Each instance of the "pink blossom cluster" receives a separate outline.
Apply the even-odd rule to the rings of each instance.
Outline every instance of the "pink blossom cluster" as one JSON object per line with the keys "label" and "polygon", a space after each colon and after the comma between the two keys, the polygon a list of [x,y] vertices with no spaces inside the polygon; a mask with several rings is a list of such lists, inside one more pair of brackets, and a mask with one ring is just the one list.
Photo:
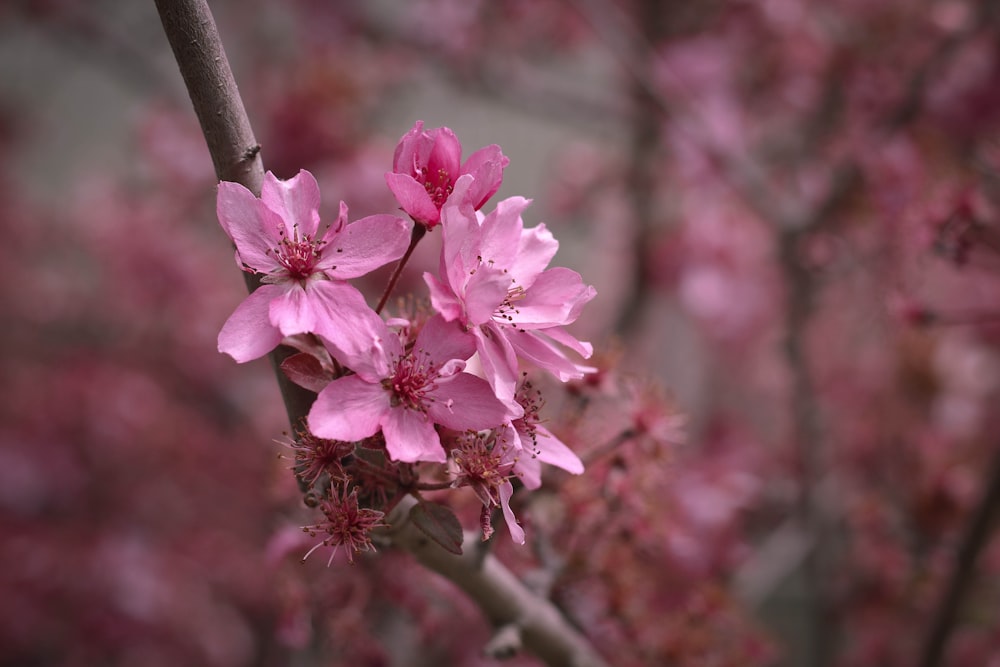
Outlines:
{"label": "pink blossom cluster", "polygon": [[[551,373],[564,382],[594,371],[574,357],[590,357],[593,348],[565,331],[596,293],[574,270],[548,267],[559,245],[543,223],[526,229],[521,215],[531,201],[517,196],[499,201],[489,214],[480,211],[499,189],[508,160],[494,144],[461,161],[461,144],[450,128],[425,129],[420,121],[399,141],[386,182],[410,220],[384,213],[349,222],[347,205],[341,201],[337,219],[322,225],[319,186],[312,174],[304,170],[285,182],[267,172],[259,198],[238,183],[221,182],[217,203],[218,220],[235,245],[239,268],[257,275],[262,284],[239,305],[219,333],[219,349],[241,363],[261,357],[283,342],[302,351],[298,362],[285,367],[291,379],[319,393],[308,416],[307,442],[363,443],[366,448],[383,448],[388,465],[447,464],[453,486],[471,486],[483,503],[483,537],[491,533],[489,511],[501,506],[513,539],[522,544],[525,536],[509,507],[514,478],[530,489],[540,486],[540,461],[580,474],[584,468],[578,456],[538,423],[539,401],[520,385],[522,361]],[[424,273],[430,303],[402,316],[384,319],[380,312],[414,246],[431,230],[441,227],[441,248],[438,271]],[[338,462],[323,476],[310,467],[309,485],[341,485],[324,507],[343,506],[343,498],[357,498],[358,484]],[[400,260],[377,309],[370,307],[364,295],[349,282],[395,260]],[[330,512],[340,534],[355,534]],[[358,549],[369,547],[355,536],[350,542]],[[412,481],[403,494],[421,488]],[[331,449],[350,455],[354,447]],[[336,547],[339,543],[330,536],[323,543]]]}

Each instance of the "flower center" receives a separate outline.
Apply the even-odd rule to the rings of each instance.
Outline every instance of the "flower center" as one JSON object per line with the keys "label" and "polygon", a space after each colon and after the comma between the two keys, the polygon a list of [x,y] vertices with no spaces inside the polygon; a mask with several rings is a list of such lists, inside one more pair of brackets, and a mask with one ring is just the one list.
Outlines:
{"label": "flower center", "polygon": [[421,167],[417,176],[417,181],[422,183],[425,189],[435,205],[439,210],[453,190],[454,185],[447,170],[443,168],[439,168],[436,172],[431,173],[427,167]]}
{"label": "flower center", "polygon": [[425,357],[415,353],[404,356],[398,361],[393,376],[383,381],[383,386],[392,393],[390,404],[394,407],[402,405],[407,408],[426,412],[425,402],[434,400],[426,395],[434,388],[438,368]]}
{"label": "flower center", "polygon": [[304,280],[308,278],[314,273],[315,267],[322,255],[322,248],[325,242],[321,241],[317,242],[309,235],[300,236],[297,224],[294,229],[292,238],[288,238],[283,230],[280,233],[282,237],[278,246],[271,251],[280,265],[286,270],[289,277],[296,280]]}

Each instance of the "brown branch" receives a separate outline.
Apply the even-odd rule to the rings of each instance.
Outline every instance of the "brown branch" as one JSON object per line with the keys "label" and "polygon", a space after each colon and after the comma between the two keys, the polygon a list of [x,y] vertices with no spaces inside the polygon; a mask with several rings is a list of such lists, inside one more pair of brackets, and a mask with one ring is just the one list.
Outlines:
{"label": "brown branch", "polygon": [[920,663],[921,667],[936,667],[942,663],[950,634],[954,628],[958,611],[974,576],[976,563],[979,554],[986,545],[1000,507],[1000,453],[995,458],[985,480],[979,503],[971,515],[964,531],[943,596],[935,612],[930,631],[926,636]]}
{"label": "brown branch", "polygon": [[[471,541],[462,557],[454,556],[427,538],[409,522],[401,521],[392,534],[394,545],[410,552],[424,565],[449,579],[470,596],[499,631],[491,645],[496,652],[514,649],[521,643],[551,665],[574,667],[603,667],[605,663],[582,636],[574,630],[551,602],[532,593],[502,564],[491,555],[480,557]],[[219,179],[240,183],[259,196],[263,175],[263,167],[257,144],[222,46],[213,18],[205,0],[154,0],[199,120]],[[292,427],[301,429],[315,395],[289,382],[279,368],[280,362],[296,350],[280,346],[271,356]],[[260,285],[251,275],[247,281],[250,291]]]}
{"label": "brown branch", "polygon": [[[447,552],[425,536],[411,521],[391,521],[393,527],[389,532],[393,545],[406,549],[424,566],[446,577],[470,596],[495,628],[495,637],[507,635],[516,628],[520,642],[548,664],[569,667],[604,667],[606,663],[571,625],[553,604],[532,592],[491,553],[482,554],[478,548],[480,541],[478,533],[466,532],[462,552],[461,557]],[[408,496],[394,512],[395,516],[404,516],[416,501]]]}

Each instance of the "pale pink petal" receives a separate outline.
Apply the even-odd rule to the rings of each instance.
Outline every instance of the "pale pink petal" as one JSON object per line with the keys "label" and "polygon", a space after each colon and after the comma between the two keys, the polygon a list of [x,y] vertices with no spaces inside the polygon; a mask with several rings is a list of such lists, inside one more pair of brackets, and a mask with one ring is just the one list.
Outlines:
{"label": "pale pink petal", "polygon": [[414,348],[427,356],[430,361],[439,365],[453,359],[466,360],[476,352],[475,337],[456,322],[447,322],[442,316],[434,316],[427,320],[417,337]]}
{"label": "pale pink petal", "polygon": [[308,416],[308,425],[311,432],[321,438],[349,441],[361,440],[378,432],[381,420],[390,409],[389,402],[389,395],[380,385],[370,383],[355,375],[336,379],[320,392],[312,407]]}
{"label": "pale pink petal", "polygon": [[510,276],[502,270],[483,265],[471,275],[465,287],[465,316],[467,325],[477,325],[485,323],[492,319],[496,311],[506,298],[509,290],[512,286]]}
{"label": "pale pink petal", "polygon": [[501,505],[506,523],[508,527],[512,539],[515,543],[523,545],[525,542],[525,534],[523,528],[519,525],[515,516],[510,507],[509,502],[513,494],[513,486],[508,480],[500,485],[499,490]]}
{"label": "pale pink petal", "polygon": [[478,210],[496,193],[502,184],[503,170],[509,163],[509,159],[503,155],[499,146],[493,145],[482,148],[470,155],[461,168],[462,174],[473,174],[476,183],[466,196],[474,208]]}
{"label": "pale pink petal", "polygon": [[269,322],[268,314],[271,301],[281,296],[283,290],[280,286],[264,284],[242,301],[223,326],[218,336],[218,348],[220,352],[228,354],[240,363],[259,358],[274,349],[282,339],[280,331]]}
{"label": "pale pink petal", "polygon": [[347,279],[358,277],[401,257],[409,245],[412,222],[392,215],[374,215],[356,221],[346,226],[341,233],[332,237],[323,249],[323,258],[316,266],[332,278]]}
{"label": "pale pink petal", "polygon": [[428,287],[432,304],[435,310],[443,316],[445,320],[452,321],[462,317],[464,312],[464,308],[463,304],[454,293],[450,287],[440,281],[437,277],[430,273],[425,272],[423,278]]}
{"label": "pale pink petal", "polygon": [[558,249],[559,244],[543,223],[523,231],[520,240],[518,252],[514,262],[510,267],[510,273],[525,290],[530,288],[539,274],[546,268]]}
{"label": "pale pink petal", "polygon": [[456,293],[460,293],[472,270],[476,269],[481,263],[479,247],[480,223],[476,213],[466,201],[464,194],[474,182],[472,176],[464,175],[456,183],[453,192],[441,210],[442,238],[442,251],[440,261],[439,274],[447,279]]}
{"label": "pale pink petal", "polygon": [[307,292],[318,318],[314,332],[323,338],[336,359],[364,377],[373,381],[385,377],[388,371],[388,358],[401,352],[398,337],[390,332],[380,317],[369,307],[362,294],[350,284],[337,281],[316,281],[309,284]]}
{"label": "pale pink petal", "polygon": [[543,272],[521,300],[515,303],[516,313],[513,321],[521,328],[528,329],[570,324],[577,319],[584,305],[596,296],[595,288],[583,284],[581,276],[574,271],[560,266]]}
{"label": "pale pink petal", "polygon": [[573,474],[582,474],[585,466],[576,454],[544,427],[535,425],[536,432],[537,458],[543,462],[563,469]]}
{"label": "pale pink petal", "polygon": [[[348,206],[342,199],[339,204],[339,209],[338,216],[334,223],[328,226],[321,240],[326,244],[333,243],[335,238],[344,230],[348,223]],[[324,264],[322,260],[316,266]]]}
{"label": "pale pink petal", "polygon": [[433,424],[423,413],[403,407],[399,407],[390,410],[381,423],[386,442],[387,452],[392,460],[407,462],[426,461],[442,463],[446,461],[445,453]]}
{"label": "pale pink petal", "polygon": [[386,182],[402,209],[415,220],[429,226],[436,224],[440,219],[440,211],[435,205],[424,187],[408,174],[387,172],[385,176]]}
{"label": "pale pink petal", "polygon": [[308,288],[304,288],[300,283],[286,283],[286,289],[278,296],[271,301],[269,311],[269,320],[271,324],[279,329],[283,336],[315,332],[317,321],[323,316],[316,313],[317,301],[310,297]]}
{"label": "pale pink petal", "polygon": [[532,490],[540,488],[541,484],[541,462],[534,454],[525,449],[520,455],[513,469],[515,473],[527,489]]}
{"label": "pale pink petal", "polygon": [[277,179],[271,171],[265,174],[262,186],[261,199],[266,206],[284,219],[287,233],[292,234],[296,225],[300,234],[314,237],[318,229],[320,220],[319,211],[320,193],[316,178],[307,170],[301,170],[293,178],[284,181]]}
{"label": "pale pink petal", "polygon": [[497,399],[488,383],[484,380],[467,373],[459,373],[441,382],[429,393],[429,398],[434,399],[427,403],[428,413],[433,421],[456,431],[479,430],[495,427],[503,423],[509,412],[508,408]]}
{"label": "pale pink petal", "polygon": [[560,327],[553,327],[544,330],[545,335],[556,342],[573,350],[585,358],[590,358],[593,353],[593,347],[591,343],[578,340],[564,329]]}
{"label": "pale pink petal", "polygon": [[217,216],[223,229],[236,245],[238,259],[244,264],[262,273],[268,273],[281,267],[269,253],[278,243],[278,231],[284,227],[280,218],[266,207],[250,191],[240,184],[229,182],[220,182],[218,187],[217,204]]}
{"label": "pale pink petal", "polygon": [[517,356],[537,366],[554,374],[562,381],[582,378],[584,374],[593,370],[592,368],[574,363],[541,332],[535,331],[522,332],[509,329],[506,332],[508,342],[516,352]]}
{"label": "pale pink petal", "polygon": [[516,410],[518,403],[513,399],[518,379],[518,363],[514,350],[505,336],[498,332],[494,325],[489,324],[482,327],[478,327],[472,330],[477,340],[477,349],[484,374],[492,387],[495,395],[510,408]]}
{"label": "pale pink petal", "polygon": [[498,203],[495,210],[488,214],[481,225],[477,254],[484,263],[492,262],[495,267],[509,270],[515,263],[520,245],[523,226],[521,214],[532,201],[521,197],[510,197]]}

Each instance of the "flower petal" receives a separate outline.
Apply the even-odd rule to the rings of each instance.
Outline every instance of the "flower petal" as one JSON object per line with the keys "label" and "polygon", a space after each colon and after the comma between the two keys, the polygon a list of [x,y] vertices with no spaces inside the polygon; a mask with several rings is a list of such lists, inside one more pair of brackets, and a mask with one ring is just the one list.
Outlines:
{"label": "flower petal", "polygon": [[535,425],[536,432],[537,458],[543,462],[563,469],[573,474],[582,474],[584,470],[584,465],[578,456],[568,447],[544,427]]}
{"label": "flower petal", "polygon": [[264,175],[261,193],[261,199],[266,206],[277,214],[284,220],[287,233],[291,235],[296,225],[300,235],[315,236],[319,226],[320,218],[319,214],[320,196],[319,186],[314,176],[306,170],[300,170],[296,176],[286,181],[279,180],[270,170]]}
{"label": "flower petal", "polygon": [[495,394],[507,407],[515,412],[520,407],[514,399],[518,374],[518,363],[514,350],[504,335],[498,331],[494,324],[490,323],[481,327],[476,327],[472,331],[476,338],[477,350],[484,374]]}
{"label": "flower petal", "polygon": [[436,180],[439,171],[444,171],[452,184],[459,177],[461,165],[461,155],[462,149],[461,144],[452,130],[446,127],[431,129],[427,134],[434,140],[426,164],[429,179]]}
{"label": "flower petal", "polygon": [[513,320],[519,328],[544,328],[556,325],[565,325],[573,322],[578,318],[583,306],[597,295],[594,288],[583,284],[581,276],[574,271],[560,266],[541,273],[522,299],[515,304],[516,310]]}
{"label": "flower petal", "polygon": [[380,317],[369,307],[362,294],[350,284],[338,281],[317,281],[310,284],[307,291],[313,303],[314,311],[318,313],[315,332],[325,340],[337,360],[371,381],[379,380],[387,375],[389,359],[400,355],[402,350],[397,336],[390,331]]}
{"label": "flower petal", "polygon": [[523,545],[525,542],[525,534],[523,528],[519,525],[515,516],[510,507],[509,502],[513,494],[513,486],[509,481],[505,481],[500,485],[499,490],[501,505],[506,523],[512,539],[515,543]]}
{"label": "flower petal", "polygon": [[514,278],[524,289],[529,289],[533,284],[536,278],[548,265],[558,250],[559,244],[544,224],[540,224],[533,228],[522,231],[516,259],[510,268],[510,272]]}
{"label": "flower petal", "polygon": [[562,381],[582,378],[585,373],[592,372],[596,369],[572,362],[563,351],[557,348],[545,335],[549,330],[544,333],[539,331],[531,331],[523,332],[509,329],[506,331],[508,344],[515,350],[517,356],[530,362],[537,366],[554,374]]}
{"label": "flower petal", "polygon": [[386,442],[386,448],[391,460],[408,462],[425,461],[442,463],[446,461],[445,453],[433,424],[423,413],[400,406],[389,410],[381,423]]}
{"label": "flower petal", "polygon": [[383,214],[366,217],[345,226],[342,232],[331,237],[328,243],[323,249],[323,258],[316,266],[332,278],[347,279],[358,277],[401,257],[409,245],[412,223],[397,216]]}
{"label": "flower petal", "polygon": [[503,423],[509,412],[508,408],[498,400],[487,382],[468,373],[457,373],[446,380],[438,383],[429,395],[433,400],[427,403],[428,413],[433,421],[456,431],[479,430],[495,427]]}
{"label": "flower petal", "polygon": [[321,438],[349,441],[361,440],[378,432],[381,420],[390,409],[388,393],[379,385],[370,383],[355,375],[336,379],[320,392],[308,415],[308,425],[311,432]]}
{"label": "flower petal", "polygon": [[414,348],[427,355],[430,361],[438,365],[454,359],[465,360],[469,359],[476,351],[475,338],[456,322],[447,322],[442,316],[434,316],[427,320],[417,337]]}
{"label": "flower petal", "polygon": [[475,179],[475,184],[468,192],[467,196],[470,204],[478,211],[499,189],[502,183],[503,170],[509,163],[509,159],[503,155],[499,146],[491,145],[478,150],[470,155],[461,168],[461,174],[472,174]]}
{"label": "flower petal", "polygon": [[[431,273],[425,272],[423,276],[429,290],[432,304],[435,310],[443,316],[445,320],[452,321],[461,318],[464,312],[462,303],[449,286],[442,282],[435,276]],[[468,324],[463,321],[462,324]]]}
{"label": "flower petal", "polygon": [[259,272],[268,273],[281,267],[269,252],[278,245],[279,231],[283,226],[281,219],[269,209],[246,188],[240,184],[229,182],[219,182],[217,197],[217,216],[223,229],[236,245],[239,260],[244,264]]}
{"label": "flower petal", "polygon": [[436,225],[440,219],[440,211],[435,205],[424,187],[408,174],[387,172],[385,176],[386,182],[402,209],[416,221],[429,227]]}
{"label": "flower petal", "polygon": [[280,331],[270,323],[268,316],[271,301],[281,296],[283,288],[273,285],[262,285],[242,301],[223,326],[218,336],[218,348],[220,352],[228,354],[240,363],[259,358],[274,349],[282,339]]}

